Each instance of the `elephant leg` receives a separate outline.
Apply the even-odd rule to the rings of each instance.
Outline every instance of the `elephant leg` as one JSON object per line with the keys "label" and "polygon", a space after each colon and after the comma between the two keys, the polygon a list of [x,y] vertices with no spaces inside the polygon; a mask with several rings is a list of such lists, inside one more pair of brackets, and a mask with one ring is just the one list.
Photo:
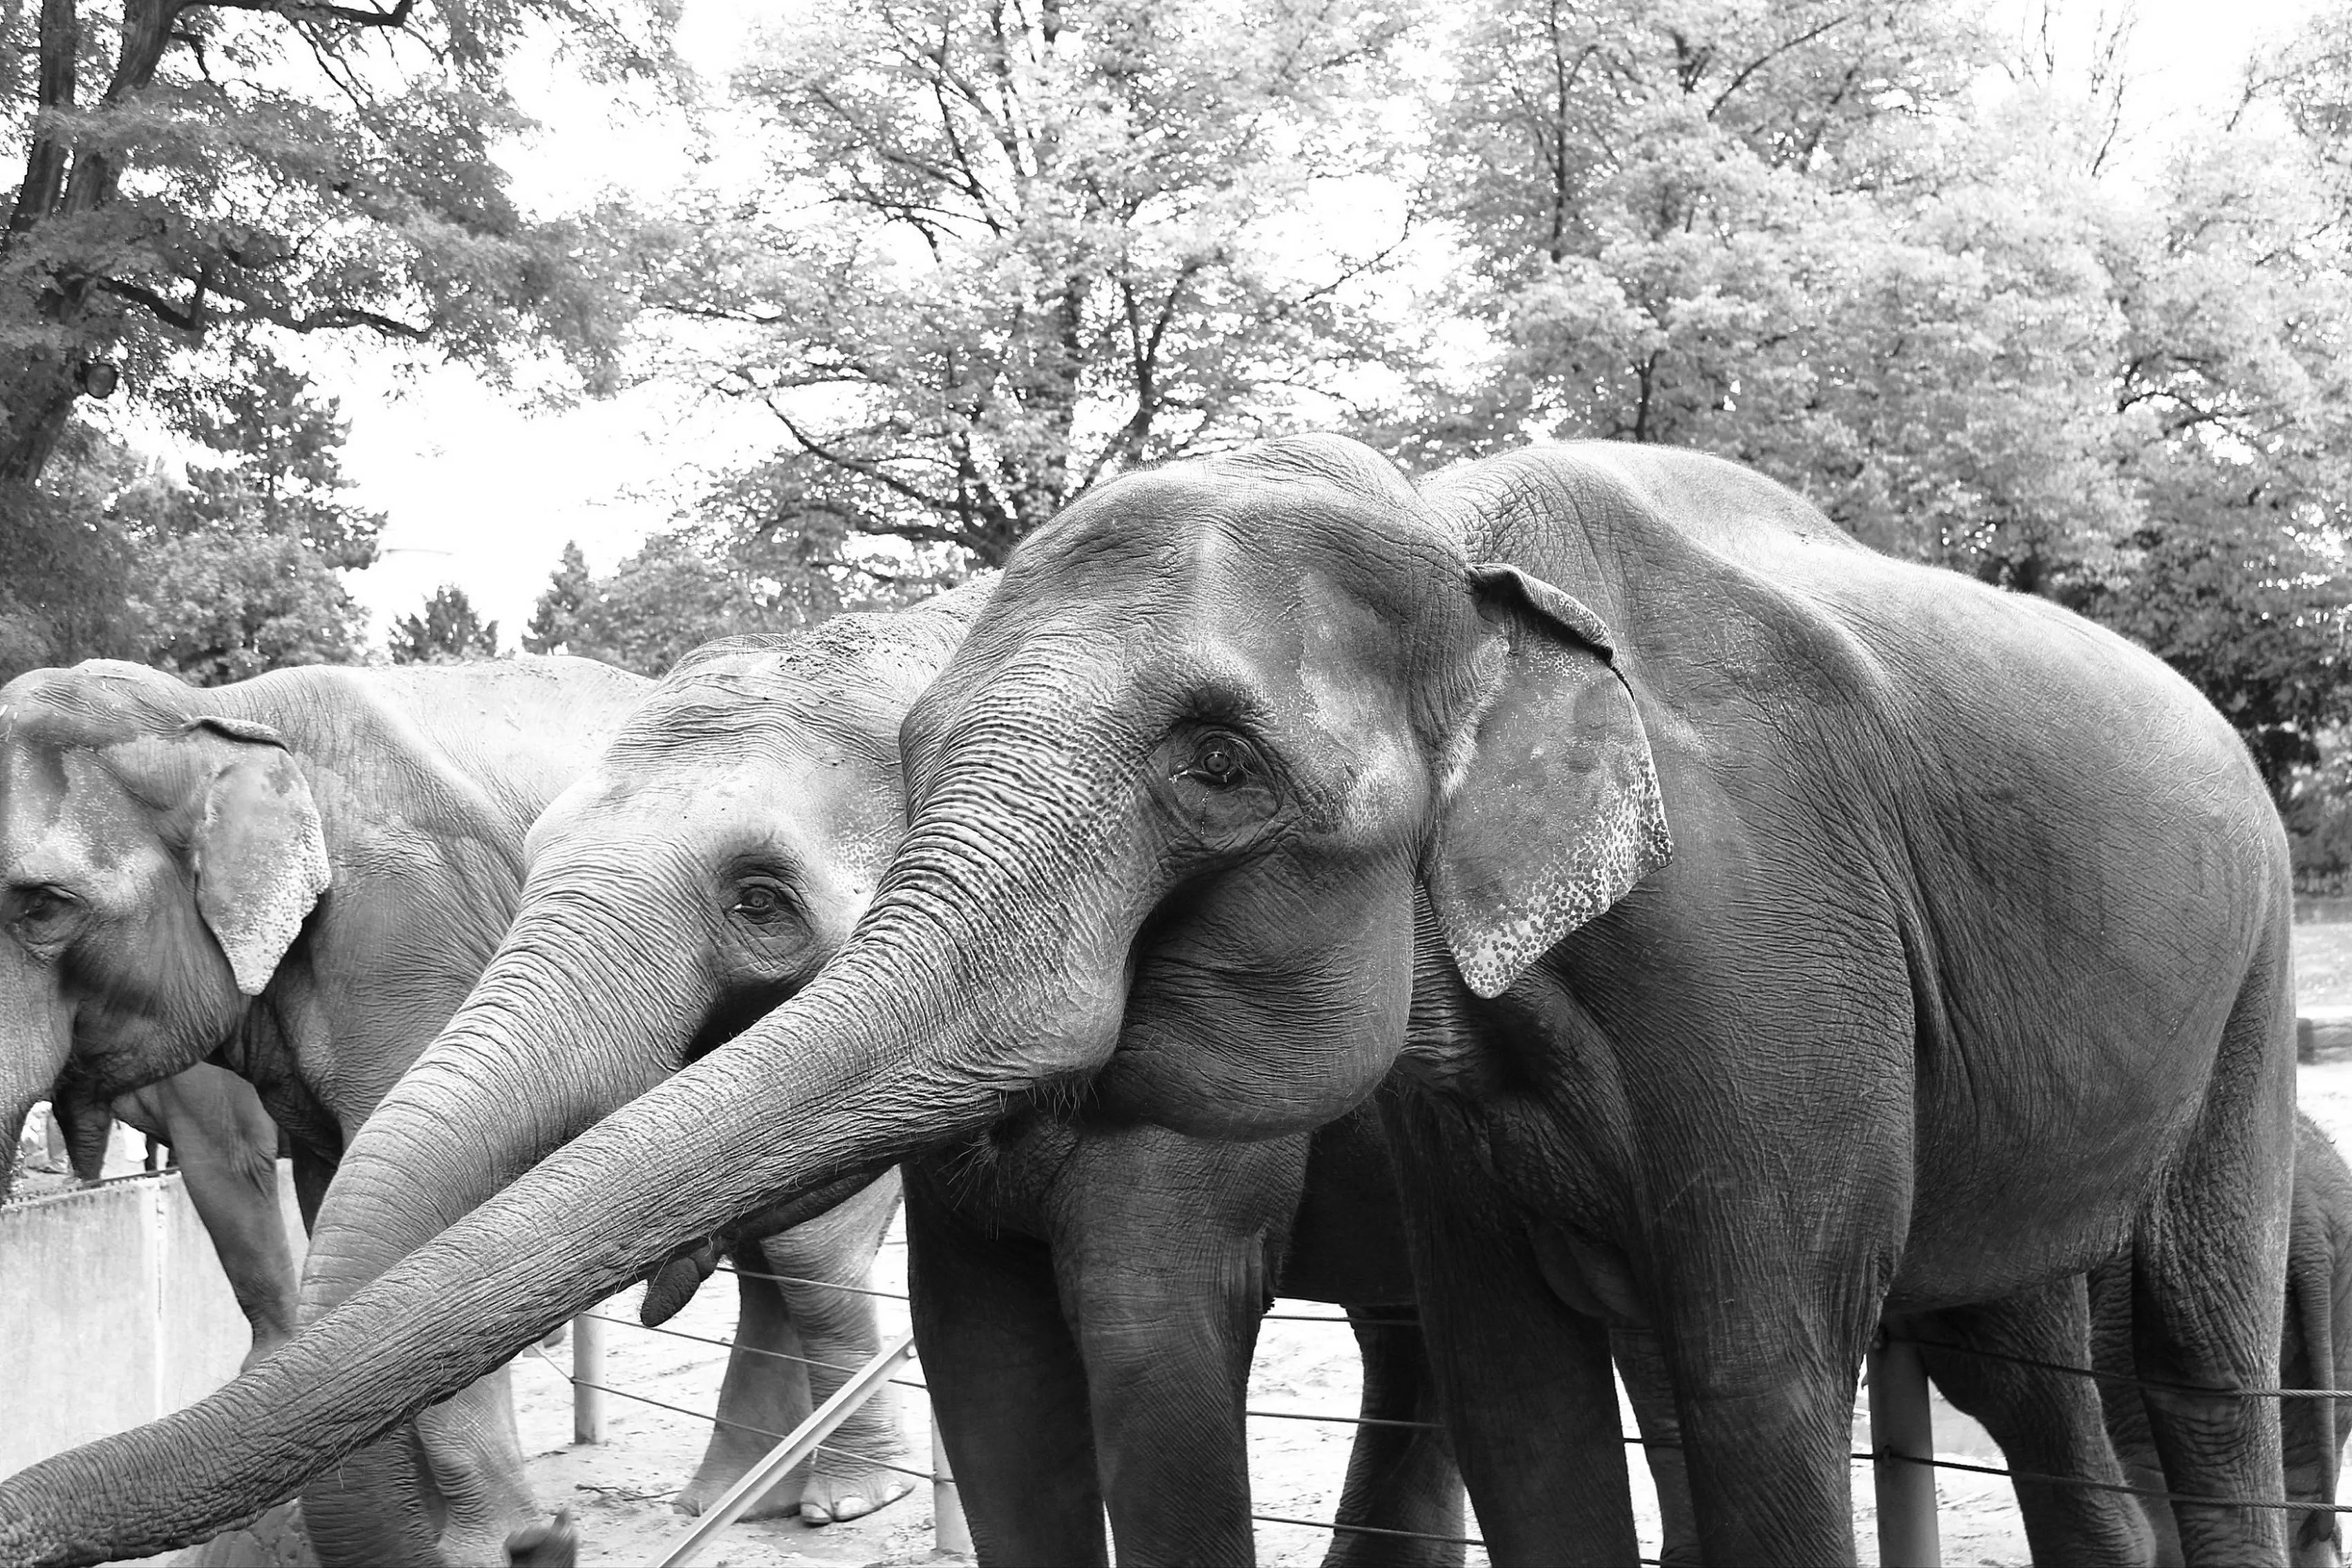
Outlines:
{"label": "elephant leg", "polygon": [[1385,1106],[1421,1301],[1421,1318],[1448,1429],[1491,1561],[1499,1565],[1625,1564],[1635,1561],[1637,1542],[1606,1329],[1600,1320],[1569,1309],[1547,1283],[1517,1214],[1470,1158],[1464,1157],[1430,1121],[1439,1113],[1412,1096]]}
{"label": "elephant leg", "polygon": [[953,1213],[912,1168],[906,1183],[910,1292],[925,1379],[981,1561],[1104,1568],[1108,1560],[1085,1373],[1044,1246],[1030,1240],[985,1234]]}
{"label": "elephant leg", "polygon": [[243,1363],[248,1367],[290,1338],[297,1328],[299,1280],[279,1205],[276,1162],[280,1131],[248,1086],[220,1068],[201,1066],[137,1091],[138,1109],[160,1120],[175,1151],[185,1190],[210,1237],[236,1298],[253,1328],[253,1344]]}
{"label": "elephant leg", "polygon": [[[813,1410],[809,1355],[778,1285],[756,1276],[772,1271],[764,1255],[752,1244],[733,1250],[738,1273],[739,1317],[711,1436],[698,1470],[673,1505],[682,1513],[699,1516],[774,1446],[775,1435],[790,1434]],[[755,1520],[798,1512],[809,1467],[804,1463],[773,1483],[744,1516]]]}
{"label": "elephant leg", "polygon": [[[1362,1359],[1361,1426],[1358,1427],[1337,1516],[1338,1529],[1323,1568],[1457,1568],[1465,1561],[1463,1489],[1444,1431],[1419,1429],[1443,1419],[1418,1319],[1411,1309],[1349,1307],[1348,1312]],[[1371,1531],[1401,1531],[1453,1541],[1409,1540]],[[1365,1526],[1363,1532],[1350,1532],[1347,1525]]]}
{"label": "elephant leg", "polygon": [[[880,1352],[875,1298],[859,1292],[869,1286],[872,1260],[899,1201],[899,1181],[895,1172],[815,1219],[765,1240],[761,1246],[769,1271],[791,1282],[777,1287],[810,1363],[806,1368],[809,1396],[819,1403],[830,1397],[856,1370]],[[897,1389],[886,1385],[848,1417],[816,1456],[798,1501],[801,1517],[812,1525],[858,1518],[908,1494],[914,1488]]]}
{"label": "elephant leg", "polygon": [[[2036,1369],[1998,1357],[2008,1356],[2066,1365],[2082,1365],[2092,1343],[2086,1281],[2079,1276],[2010,1300],[1893,1320],[1889,1334],[1918,1341],[1925,1369],[1955,1407],[1979,1421],[2000,1447],[2011,1469],[2026,1474],[2064,1476],[2116,1485],[2126,1479],[2105,1427],[2099,1389],[2091,1378]],[[2014,1488],[2035,1562],[2133,1568],[2151,1563],[2155,1548],[2146,1514],[2127,1494],[2019,1480]]]}
{"label": "elephant leg", "polygon": [[1694,1248],[1655,1289],[1664,1311],[1656,1326],[1673,1381],[1702,1561],[1711,1563],[1826,1565],[1855,1562],[1850,1460],[1851,1426],[1860,1366],[1879,1317],[1880,1299],[1838,1260],[1867,1256],[1874,1249],[1852,1237],[1823,1246],[1812,1270],[1795,1268],[1788,1257],[1738,1244]]}
{"label": "elephant leg", "polygon": [[[1255,1560],[1243,1408],[1257,1321],[1266,1300],[1263,1259],[1235,1255],[1260,1249],[1255,1237],[1231,1250],[1192,1244],[1172,1256],[1132,1257],[1100,1271],[1057,1254],[1065,1300],[1076,1318],[1107,1505],[1120,1564],[1248,1564]],[[1159,1241],[1138,1237],[1137,1253],[1156,1251]]]}
{"label": "elephant leg", "polygon": [[[2343,1163],[2331,1144],[2305,1120],[2299,1122],[2293,1216],[2290,1227],[2286,1310],[2282,1343],[2281,1375],[2284,1387],[2328,1391],[2341,1386],[2336,1354],[2336,1293],[2339,1267],[2332,1209],[2342,1201]],[[2328,1506],[2336,1503],[2345,1419],[2352,1415],[2346,1400],[2291,1399],[2281,1402],[2281,1420],[2285,1492],[2289,1500]],[[2296,1568],[2336,1568],[2344,1554],[2339,1515],[2316,1510],[2290,1517],[2291,1559]]]}
{"label": "elephant leg", "polygon": [[[2134,1379],[2131,1267],[2127,1259],[2094,1268],[2086,1280],[2092,1317],[2092,1366],[2109,1375],[2096,1384],[2106,1430],[2126,1484],[2157,1491],[2165,1490],[2165,1477],[2149,1427],[2147,1408]],[[2158,1568],[2182,1568],[2182,1551],[2171,1508],[2158,1498],[2133,1499],[2149,1528],[2153,1542],[2150,1562]]]}
{"label": "elephant leg", "polygon": [[1650,1330],[1618,1326],[1611,1330],[1612,1354],[1634,1413],[1647,1466],[1652,1475],[1661,1511],[1663,1542],[1660,1561],[1666,1568],[1696,1568],[1702,1562],[1687,1472],[1681,1447],[1681,1431],[1672,1382],[1657,1336]]}
{"label": "elephant leg", "polygon": [[306,1233],[314,1229],[318,1212],[334,1171],[334,1164],[312,1152],[304,1145],[296,1143],[290,1154],[297,1203]]}
{"label": "elephant leg", "polygon": [[[2292,1173],[2292,1058],[2284,1054],[2271,981],[2261,974],[2251,981],[2226,1026],[2206,1104],[2187,1148],[2139,1221],[2134,1240],[2131,1313],[2134,1355],[2152,1439],[2175,1495],[2283,1501],[2283,1462],[2276,1401],[2193,1390],[2276,1386],[2284,1310],[2285,1245]],[[2172,1507],[2185,1563],[2192,1567],[2284,1561],[2287,1515],[2277,1508],[2214,1506],[2175,1501]]]}
{"label": "elephant leg", "polygon": [[506,1563],[505,1542],[510,1534],[541,1521],[527,1479],[512,1409],[509,1368],[502,1366],[444,1401],[419,1413],[415,1426],[431,1481],[446,1511],[440,1543],[444,1558],[457,1568],[502,1568]]}

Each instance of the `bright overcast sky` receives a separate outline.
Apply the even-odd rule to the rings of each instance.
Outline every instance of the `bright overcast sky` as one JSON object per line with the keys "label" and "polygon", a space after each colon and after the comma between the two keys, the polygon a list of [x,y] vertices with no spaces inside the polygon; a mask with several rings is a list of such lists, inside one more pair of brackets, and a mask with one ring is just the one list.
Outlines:
{"label": "bright overcast sky", "polygon": [[[594,568],[607,571],[648,534],[672,521],[697,473],[759,452],[774,439],[765,414],[695,396],[690,388],[656,384],[560,411],[532,410],[523,395],[482,385],[469,370],[446,367],[403,379],[385,355],[336,353],[312,365],[324,388],[340,395],[352,428],[346,463],[363,502],[388,514],[382,562],[352,581],[378,624],[415,609],[438,584],[457,583],[511,647],[565,541],[578,540]],[[2140,116],[2158,129],[2225,99],[2251,47],[2281,34],[2313,9],[2315,0],[2139,0],[2133,53]],[[543,92],[527,95],[550,129],[512,162],[520,196],[551,214],[581,205],[611,182],[654,191],[687,172],[686,151],[615,115],[603,98],[568,86],[551,74]],[[807,0],[688,0],[681,37],[688,58],[716,79],[740,53],[755,20]],[[2124,0],[2073,0],[2067,20],[2079,28]],[[1998,0],[1995,16],[2022,16],[2032,0]]]}

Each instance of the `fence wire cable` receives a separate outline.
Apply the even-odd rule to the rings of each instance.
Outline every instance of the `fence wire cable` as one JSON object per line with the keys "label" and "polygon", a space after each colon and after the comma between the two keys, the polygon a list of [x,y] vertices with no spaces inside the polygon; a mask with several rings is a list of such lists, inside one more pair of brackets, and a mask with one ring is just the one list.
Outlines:
{"label": "fence wire cable", "polygon": [[906,1303],[909,1299],[906,1294],[799,1277],[793,1277],[741,1268],[731,1264],[719,1264],[715,1271],[733,1274],[740,1278],[755,1279],[782,1284],[796,1285],[857,1294]]}
{"label": "fence wire cable", "polygon": [[[1424,1541],[1484,1548],[1486,1543],[1481,1539],[1460,1536],[1447,1536],[1426,1532],[1389,1528],[1321,1521],[1286,1517],[1254,1513],[1249,1516],[1253,1521],[1337,1531]],[[1655,1563],[1651,1559],[1641,1559],[1644,1563]]]}
{"label": "fence wire cable", "polygon": [[854,1376],[860,1369],[743,1343],[738,1341],[719,1339],[658,1325],[652,1325],[591,1313],[580,1314],[603,1322],[734,1351],[740,1350],[745,1352]]}
{"label": "fence wire cable", "polygon": [[1914,1339],[1892,1341],[1918,1348],[2008,1363],[2022,1366],[2168,1393],[2221,1397],[2291,1399],[2352,1398],[2352,1390],[2332,1389],[2250,1388],[2213,1388],[2144,1380],[2133,1374],[2061,1363],[1982,1348]]}
{"label": "fence wire cable", "polygon": [[1297,1412],[1245,1409],[1244,1415],[1249,1417],[1292,1420],[1305,1422],[1407,1429],[1433,1432],[1444,1430],[1439,1423],[1393,1418],[1349,1416]]}
{"label": "fence wire cable", "polygon": [[1887,1460],[1925,1468],[1952,1469],[2008,1479],[2011,1480],[2126,1494],[2197,1507],[2260,1509],[2293,1511],[2352,1513],[2352,1504],[2330,1504],[2297,1500],[2275,1501],[2203,1497],[2080,1478],[2025,1472],[1961,1461],[1927,1458],[1888,1451],[1853,1456],[1875,1461]]}

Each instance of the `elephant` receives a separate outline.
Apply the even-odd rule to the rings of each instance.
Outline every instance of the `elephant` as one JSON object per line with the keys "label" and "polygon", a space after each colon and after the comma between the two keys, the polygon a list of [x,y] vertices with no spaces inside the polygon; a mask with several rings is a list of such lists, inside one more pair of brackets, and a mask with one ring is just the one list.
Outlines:
{"label": "elephant", "polygon": [[[1150,1128],[1093,1131],[1032,1112],[910,1163],[907,1177],[911,1291],[929,1388],[983,1562],[1102,1562],[1106,1503],[1123,1563],[1249,1561],[1254,1549],[1241,1408],[1257,1324],[1271,1289],[1349,1305],[1366,1363],[1365,1418],[1354,1456],[1334,1564],[1458,1563],[1460,1545],[1400,1542],[1384,1530],[1461,1537],[1460,1484],[1438,1438],[1389,1423],[1433,1421],[1395,1195],[1376,1118],[1358,1115],[1322,1133],[1246,1146],[1202,1142]],[[306,1310],[320,1316],[584,1126],[730,1036],[804,984],[856,922],[904,815],[896,739],[906,711],[956,648],[990,590],[985,581],[897,614],[846,616],[791,637],[728,639],[688,655],[530,831],[527,881],[513,923],[474,994],[352,1145],[313,1237]],[[760,1275],[810,1272],[769,1254],[752,1224],[694,1249],[692,1268],[664,1268],[649,1293],[649,1319],[672,1312],[719,1256],[733,1254],[744,1302],[728,1385],[758,1390],[777,1350],[846,1368],[877,1352],[870,1318],[829,1337],[806,1323],[845,1298],[800,1286],[798,1343],[770,1342],[752,1328],[778,1319]],[[896,1418],[878,1404],[863,1408],[818,1457],[816,1485],[865,1503],[908,1487],[859,1457],[889,1452]],[[680,1504],[696,1512],[760,1456],[749,1439],[733,1454],[715,1447]],[[806,1395],[753,1424],[782,1432],[807,1412]]]}
{"label": "elephant", "polygon": [[[1531,446],[1412,481],[1344,437],[1299,436],[1119,476],[1016,546],[992,599],[900,731],[907,823],[859,923],[794,995],[555,1152],[206,1402],[0,1482],[0,1552],[44,1563],[151,1547],[254,1510],[604,1292],[744,1215],[818,1193],[1045,1102],[1216,1141],[1312,1131],[1380,1096],[1444,1423],[1496,1563],[1629,1562],[1636,1550],[1610,1380],[1609,1331],[1622,1321],[1654,1336],[1673,1394],[1700,1551],[1741,1564],[1853,1562],[1846,1436],[1857,1367],[1884,1319],[2028,1302],[2113,1258],[2130,1259],[2134,1358],[2168,1490],[2217,1500],[2175,1510],[2189,1563],[2284,1561],[2277,1412],[2230,1390],[2274,1384],[2284,1292],[2294,1068],[2286,844],[2258,773],[2230,725],[2158,659],[2057,606],[1865,550],[1788,489],[1740,467],[1687,452],[1595,443]],[[562,1247],[499,1258],[515,1235],[562,1237]]]}
{"label": "elephant", "polygon": [[[0,911],[12,937],[0,962],[8,1054],[0,1063],[0,1109],[12,1131],[45,1095],[86,1163],[112,1113],[170,1142],[256,1331],[251,1366],[295,1331],[298,1289],[278,1209],[274,1161],[285,1129],[305,1222],[315,1222],[327,1176],[381,1099],[467,995],[517,901],[524,833],[540,811],[595,755],[651,683],[591,660],[558,658],[386,669],[298,668],[204,692],[140,667],[100,661],[25,675],[0,690]],[[534,1518],[502,1373],[419,1422],[432,1478],[379,1510],[331,1489],[316,1489],[305,1521],[329,1562],[371,1562],[433,1530],[423,1510],[446,1510],[438,1550],[459,1562],[501,1562],[504,1537]],[[873,1205],[768,1245],[793,1275],[861,1279],[888,1212]],[[723,1398],[721,1417],[758,1425],[769,1410],[753,1388]],[[705,1471],[721,1473],[740,1436],[720,1426]],[[761,1331],[772,1338],[794,1332],[792,1314],[770,1310]],[[872,1314],[833,1298],[823,1304],[828,1321]]]}

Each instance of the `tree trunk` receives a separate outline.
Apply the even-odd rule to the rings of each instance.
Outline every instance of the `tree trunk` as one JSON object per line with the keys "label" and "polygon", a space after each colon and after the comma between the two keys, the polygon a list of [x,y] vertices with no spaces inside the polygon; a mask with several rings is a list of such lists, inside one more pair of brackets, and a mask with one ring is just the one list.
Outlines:
{"label": "tree trunk", "polygon": [[37,350],[26,355],[15,374],[0,384],[0,485],[36,483],[66,430],[77,393],[69,366],[55,350]]}
{"label": "tree trunk", "polygon": [[[111,342],[112,331],[94,332],[88,320],[89,297],[101,279],[60,257],[32,308],[45,329],[44,338],[0,384],[0,484],[32,484],[39,479],[68,425],[77,394],[75,365]],[[56,118],[76,107],[76,68],[80,36],[75,0],[43,0],[39,29],[39,103],[25,177],[0,242],[0,256],[11,255],[36,242],[41,227],[110,205],[119,189],[121,167],[115,155],[97,148],[81,149],[66,174],[69,140]],[[168,43],[180,0],[128,0],[117,66],[99,103],[115,107],[151,84]]]}

